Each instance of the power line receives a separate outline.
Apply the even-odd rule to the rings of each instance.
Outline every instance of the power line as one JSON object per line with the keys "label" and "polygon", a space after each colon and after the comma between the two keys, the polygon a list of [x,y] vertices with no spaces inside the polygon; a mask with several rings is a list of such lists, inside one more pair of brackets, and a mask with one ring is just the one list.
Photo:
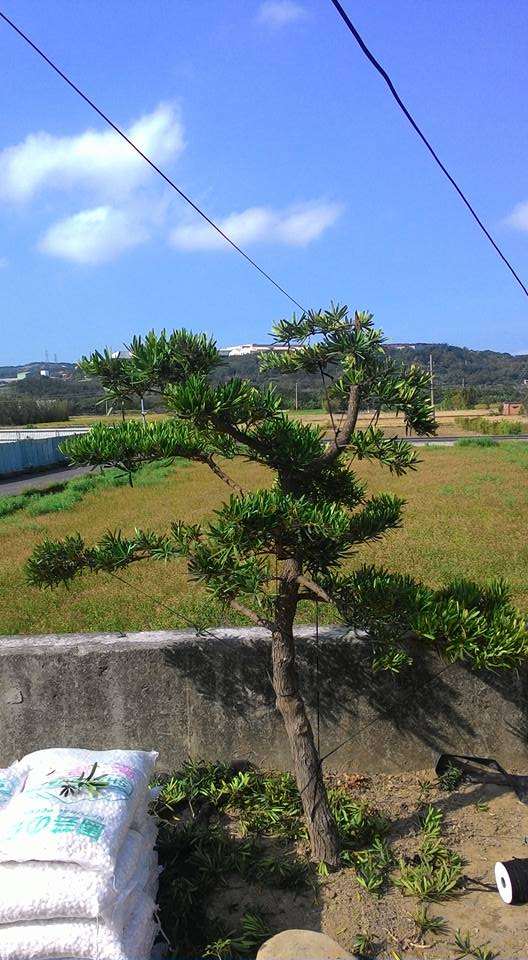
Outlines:
{"label": "power line", "polygon": [[171,188],[175,190],[184,201],[201,217],[256,270],[278,290],[304,313],[306,309],[292,296],[237,244],[159,167],[125,134],[123,130],[107,116],[63,71],[4,13],[0,10],[0,16],[41,58],[137,153]]}
{"label": "power line", "polygon": [[526,295],[528,297],[528,289],[510,262],[502,251],[453,177],[443,163],[427,138],[400,97],[389,75],[370,50],[338,0],[330,0],[343,20],[364,54],[386,83],[394,99],[432,156],[436,163],[452,185],[480,228]]}

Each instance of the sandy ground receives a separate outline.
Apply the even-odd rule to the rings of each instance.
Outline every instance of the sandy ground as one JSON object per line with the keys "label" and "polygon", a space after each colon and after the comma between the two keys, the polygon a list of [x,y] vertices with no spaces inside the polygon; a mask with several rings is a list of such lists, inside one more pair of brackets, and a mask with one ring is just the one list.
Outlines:
{"label": "sandy ground", "polygon": [[[369,934],[374,946],[369,955],[385,960],[424,957],[429,960],[453,960],[462,954],[453,942],[457,930],[469,934],[473,951],[485,944],[492,956],[521,960],[528,958],[528,906],[507,906],[500,900],[494,881],[495,861],[528,856],[528,807],[520,803],[514,794],[497,785],[461,785],[449,794],[433,786],[427,793],[427,803],[432,803],[444,812],[443,835],[448,846],[457,851],[464,859],[462,887],[452,899],[429,904],[429,913],[444,920],[447,929],[441,934],[420,936],[412,916],[422,904],[416,898],[404,895],[393,884],[379,898],[367,893],[357,883],[353,870],[343,870],[327,878],[316,892],[310,890],[298,893],[248,885],[235,881],[215,896],[208,906],[209,916],[221,916],[235,926],[242,912],[256,906],[267,914],[273,932],[294,927],[322,930],[350,950],[358,933]],[[381,776],[374,779],[359,778],[353,792],[392,821],[389,839],[396,856],[415,854],[420,841],[418,816],[424,781],[434,781],[433,771],[427,770],[415,775]],[[469,955],[485,958],[485,953]]]}

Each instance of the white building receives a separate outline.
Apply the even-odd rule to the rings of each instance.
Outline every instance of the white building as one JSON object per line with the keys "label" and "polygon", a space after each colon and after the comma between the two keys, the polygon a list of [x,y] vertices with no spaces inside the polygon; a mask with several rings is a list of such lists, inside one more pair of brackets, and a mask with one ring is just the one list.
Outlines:
{"label": "white building", "polygon": [[221,355],[233,357],[274,351],[275,352],[279,352],[288,350],[287,345],[273,344],[260,344],[250,343],[248,344],[243,344],[221,348],[219,351]]}

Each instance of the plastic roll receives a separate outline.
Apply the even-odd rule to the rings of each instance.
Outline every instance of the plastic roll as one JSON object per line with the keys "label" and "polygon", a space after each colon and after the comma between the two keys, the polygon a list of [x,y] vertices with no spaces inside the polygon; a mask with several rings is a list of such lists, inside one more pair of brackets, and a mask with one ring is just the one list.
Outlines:
{"label": "plastic roll", "polygon": [[502,900],[507,904],[520,904],[528,902],[528,859],[516,859],[509,861],[495,863],[495,878],[499,894]]}

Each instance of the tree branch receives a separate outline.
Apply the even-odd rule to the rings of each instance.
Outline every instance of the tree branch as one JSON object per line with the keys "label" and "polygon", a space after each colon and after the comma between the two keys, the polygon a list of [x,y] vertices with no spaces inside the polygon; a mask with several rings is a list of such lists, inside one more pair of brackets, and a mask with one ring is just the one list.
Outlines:
{"label": "tree branch", "polygon": [[310,466],[310,472],[318,472],[326,466],[333,462],[347,445],[355,429],[359,411],[361,395],[359,385],[352,385],[350,389],[348,405],[345,419],[343,425],[337,433],[335,441],[328,446],[321,455],[314,460]]}
{"label": "tree branch", "polygon": [[218,465],[214,460],[213,456],[211,455],[202,461],[210,468],[215,475],[230,487],[235,490],[241,495],[244,495],[244,489],[227,475]]}
{"label": "tree branch", "polygon": [[296,579],[299,585],[303,586],[320,599],[328,603],[332,603],[331,598],[326,591],[313,581],[303,575],[299,575]]}
{"label": "tree branch", "polygon": [[233,609],[254,622],[258,625],[264,627],[272,632],[277,629],[276,624],[261,617],[257,613],[236,600],[231,600],[230,605]]}

